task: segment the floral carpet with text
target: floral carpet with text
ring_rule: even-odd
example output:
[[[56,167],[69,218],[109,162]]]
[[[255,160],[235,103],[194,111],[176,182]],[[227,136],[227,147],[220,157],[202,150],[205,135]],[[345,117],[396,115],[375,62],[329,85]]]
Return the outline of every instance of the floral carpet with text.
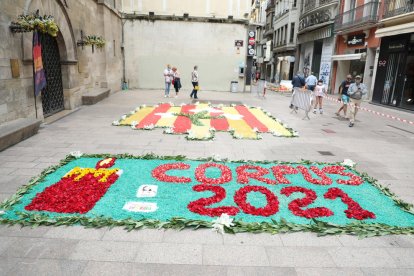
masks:
[[[122,226],[130,230],[143,227],[181,229],[187,227],[198,228],[203,227],[212,228],[222,232],[265,232],[272,233],[302,231],[316,232],[321,235],[346,233],[359,235],[363,237],[390,234],[414,234],[414,216],[410,205],[399,200],[392,193],[366,174],[357,172],[351,163],[323,163],[304,161],[297,163],[274,161],[237,161],[219,160],[212,158],[192,160],[181,156],[156,156],[151,154],[142,156],[120,155],[113,156],[72,154],[67,156],[59,165],[47,169],[39,176],[32,179],[29,184],[20,188],[16,194],[0,205],[0,222],[9,224],[34,225],[66,225],[79,224],[89,227]]]
[[[221,105],[213,106],[210,104],[199,103],[191,104],[182,104],[179,106],[175,106],[171,103],[160,103],[162,104],[151,106],[143,105],[126,115],[123,115],[121,119],[113,122],[113,125],[130,126],[134,129],[138,129],[151,130],[155,128],[165,128],[164,133],[169,134],[187,134],[186,138],[190,140],[208,140],[213,139],[216,131],[225,131],[229,132],[237,139],[262,139],[260,133],[270,133],[276,136],[290,137],[297,136],[297,133],[267,112],[258,107],[249,107],[245,105],[237,105],[227,106]]]

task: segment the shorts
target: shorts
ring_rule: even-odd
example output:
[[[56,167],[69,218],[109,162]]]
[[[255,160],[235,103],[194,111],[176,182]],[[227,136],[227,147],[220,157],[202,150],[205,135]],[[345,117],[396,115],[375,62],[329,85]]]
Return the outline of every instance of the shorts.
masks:
[[[349,103],[349,101],[350,97],[346,95],[342,95],[341,98],[344,105],[345,103],[345,105]]]

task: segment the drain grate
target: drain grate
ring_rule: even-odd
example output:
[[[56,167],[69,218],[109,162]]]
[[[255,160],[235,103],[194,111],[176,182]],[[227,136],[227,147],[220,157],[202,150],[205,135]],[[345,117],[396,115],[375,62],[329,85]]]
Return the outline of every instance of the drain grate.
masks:
[[[318,151],[318,153],[324,156],[335,156],[332,152],[328,151]]]

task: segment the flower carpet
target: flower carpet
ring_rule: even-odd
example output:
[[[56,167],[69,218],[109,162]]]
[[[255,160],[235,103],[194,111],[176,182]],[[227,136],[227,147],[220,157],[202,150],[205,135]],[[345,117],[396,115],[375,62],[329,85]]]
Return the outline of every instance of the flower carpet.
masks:
[[[146,155],[142,156],[120,155],[113,156],[101,155],[68,155],[59,165],[47,169],[39,176],[32,179],[29,184],[19,189],[16,194],[0,205],[0,219],[1,223],[28,225],[64,225],[79,224],[89,227],[122,226],[130,230],[143,227],[156,228],[194,228],[207,227],[227,232],[264,232],[273,233],[299,231],[317,232],[321,235],[346,233],[359,235],[363,237],[388,234],[414,234],[414,215],[410,210],[411,206],[397,199],[392,193],[366,174],[357,172],[349,163],[319,163],[307,161],[296,163],[273,161],[238,161],[216,160],[212,158],[193,160],[180,156],[164,156]]]
[[[279,120],[275,118],[269,113],[257,107],[249,107],[245,105],[235,105],[231,106],[204,104],[200,103],[192,104],[182,104],[179,106],[175,106],[171,103],[163,103],[153,106],[149,106],[143,105],[130,112],[129,114],[123,115],[121,119],[113,122],[112,125],[130,126],[134,129],[138,129],[151,130],[155,128],[165,128],[164,133],[169,134],[187,134],[186,138],[190,140],[208,140],[213,139],[216,131],[226,131],[231,133],[235,139],[262,139],[260,133],[270,133],[276,136],[290,137],[297,136],[297,133]]]

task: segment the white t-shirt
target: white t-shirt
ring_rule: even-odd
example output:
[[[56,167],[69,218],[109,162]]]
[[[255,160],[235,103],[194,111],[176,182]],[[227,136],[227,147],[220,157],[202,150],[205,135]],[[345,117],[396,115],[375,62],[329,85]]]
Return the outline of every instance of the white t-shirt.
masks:
[[[198,82],[199,80],[198,72],[195,70],[192,72],[192,79],[191,77],[192,82]]]
[[[166,68],[164,71],[165,82],[169,83],[170,81],[171,83],[172,79],[173,73],[171,69]]]

